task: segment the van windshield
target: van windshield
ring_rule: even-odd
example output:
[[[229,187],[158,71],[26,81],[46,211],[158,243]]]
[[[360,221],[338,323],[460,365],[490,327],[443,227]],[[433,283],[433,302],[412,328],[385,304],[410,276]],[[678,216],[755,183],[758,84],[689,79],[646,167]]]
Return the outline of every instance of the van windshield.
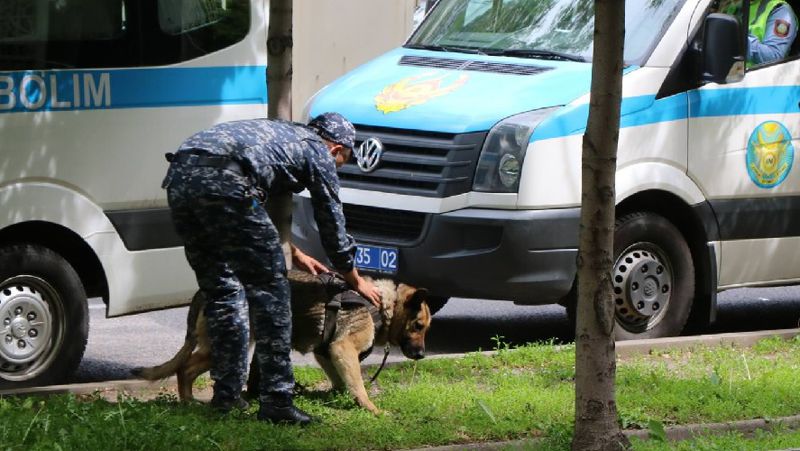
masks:
[[[412,48],[562,60],[590,61],[592,56],[594,20],[594,0],[441,0],[407,42],[405,47]],[[626,5],[624,60],[626,64],[639,64],[647,57],[678,11],[684,0],[627,0]]]

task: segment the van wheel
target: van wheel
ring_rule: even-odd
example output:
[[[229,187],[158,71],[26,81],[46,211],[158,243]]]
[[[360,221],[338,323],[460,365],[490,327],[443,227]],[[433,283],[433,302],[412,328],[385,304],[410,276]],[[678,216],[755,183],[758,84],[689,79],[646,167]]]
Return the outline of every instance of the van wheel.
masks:
[[[687,322],[693,300],[695,280],[694,266],[688,245],[678,229],[663,217],[652,213],[639,212],[624,216],[617,220],[615,225],[614,248],[615,262],[612,268],[613,300],[615,311],[615,340],[624,340],[676,336],[680,334]],[[570,323],[574,332],[576,309],[577,293],[574,287],[565,302]]]
[[[615,262],[612,269],[612,277],[616,323],[615,335],[618,340],[662,337],[679,335],[687,321],[693,299],[695,279],[694,267],[689,247],[678,229],[663,217],[652,213],[635,213],[621,218],[616,222],[614,248]]]
[[[65,259],[50,249],[37,245],[20,244],[0,248],[0,389],[45,385],[62,382],[72,374],[80,362],[86,346],[88,335],[88,310],[85,291],[77,273]]]

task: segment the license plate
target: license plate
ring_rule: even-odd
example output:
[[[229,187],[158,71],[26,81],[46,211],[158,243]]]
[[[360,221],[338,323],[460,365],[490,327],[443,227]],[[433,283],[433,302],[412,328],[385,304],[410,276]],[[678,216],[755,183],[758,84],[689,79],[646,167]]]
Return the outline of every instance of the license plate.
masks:
[[[393,274],[397,272],[398,268],[398,250],[395,248],[365,245],[358,245],[355,257],[355,266],[360,269],[375,271]]]

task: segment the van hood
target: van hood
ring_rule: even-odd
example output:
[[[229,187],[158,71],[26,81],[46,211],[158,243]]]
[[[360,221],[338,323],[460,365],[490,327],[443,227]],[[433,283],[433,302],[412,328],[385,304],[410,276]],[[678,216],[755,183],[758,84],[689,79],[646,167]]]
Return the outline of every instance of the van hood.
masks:
[[[503,118],[526,111],[567,104],[590,91],[591,63],[586,63],[505,57],[397,48],[361,66],[330,84],[314,97],[309,111],[312,117],[327,111],[337,111],[356,124],[363,126],[375,126],[454,133],[486,131]]]

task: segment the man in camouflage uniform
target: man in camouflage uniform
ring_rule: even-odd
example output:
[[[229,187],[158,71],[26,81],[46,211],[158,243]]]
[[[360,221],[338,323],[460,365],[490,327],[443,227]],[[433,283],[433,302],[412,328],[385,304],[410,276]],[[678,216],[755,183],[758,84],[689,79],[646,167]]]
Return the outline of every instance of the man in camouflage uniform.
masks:
[[[211,377],[215,381],[212,407],[225,412],[248,405],[240,396],[247,372],[248,314],[252,317],[256,343],[255,356],[261,375],[258,419],[274,422],[309,423],[310,417],[293,405],[291,396],[294,384],[290,353],[291,323],[290,292],[284,256],[277,231],[265,209],[270,196],[309,189],[323,245],[333,265],[356,291],[377,305],[381,302],[377,289],[359,275],[353,264],[355,242],[346,232],[336,171],[350,156],[355,136],[354,126],[338,113],[324,113],[312,120],[308,126],[277,120],[257,119],[223,123],[196,134],[185,141],[171,158],[171,164],[164,182],[175,228],[184,240],[186,256],[197,277],[200,289],[208,300],[205,310],[212,353]],[[302,269],[321,270],[325,266],[294,248],[294,263]]]

